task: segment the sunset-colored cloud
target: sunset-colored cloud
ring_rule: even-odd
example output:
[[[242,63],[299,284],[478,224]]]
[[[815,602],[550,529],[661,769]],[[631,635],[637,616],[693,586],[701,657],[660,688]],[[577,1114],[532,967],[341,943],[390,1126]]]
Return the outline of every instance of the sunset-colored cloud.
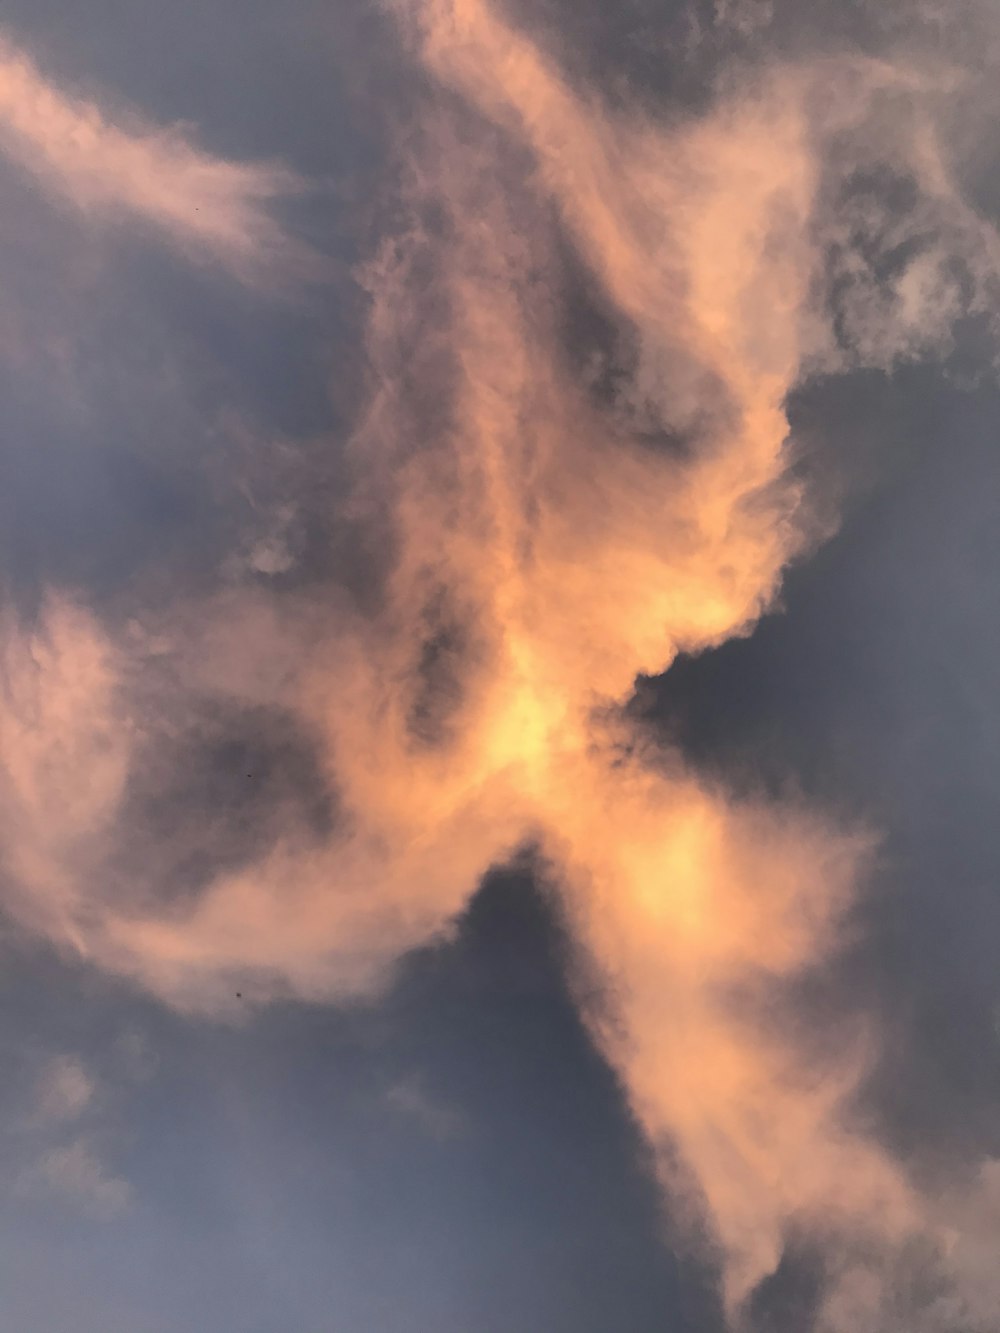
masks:
[[[447,932],[488,868],[530,842],[563,899],[582,970],[600,990],[586,1015],[672,1188],[678,1157],[722,1258],[727,1307],[734,1319],[798,1227],[867,1249],[832,1273],[824,1326],[841,1333],[868,1328],[914,1235],[944,1255],[950,1232],[898,1163],[852,1121],[851,1102],[877,1039],[864,1025],[832,1036],[822,1057],[778,1022],[787,986],[834,953],[875,839],[794,805],[733,796],[639,734],[622,710],[638,676],[747,632],[774,602],[784,569],[823,534],[791,467],[786,398],[808,372],[851,364],[888,365],[942,346],[959,314],[985,306],[996,240],[959,198],[927,108],[928,76],[868,60],[779,67],[734,81],[706,113],[666,124],[607,108],[570,87],[553,59],[481,0],[390,0],[411,52],[446,90],[411,134],[400,226],[365,268],[371,396],[350,445],[357,484],[341,515],[385,538],[391,555],[376,610],[361,610],[342,589],[281,595],[244,586],[137,621],[118,639],[70,602],[53,599],[38,623],[9,625],[0,734],[12,912],[25,923],[192,1011],[287,993],[324,998],[376,993],[401,953]],[[290,805],[268,850],[169,905],[148,904],[113,859],[134,833],[116,824],[126,792],[177,723],[186,694],[282,709],[316,741],[322,782],[337,799],[330,829],[317,830]],[[125,203],[175,231],[183,225],[143,174],[160,156],[182,181],[211,181],[219,212],[205,236],[221,252],[255,232],[245,210],[268,191],[251,169],[209,162],[175,140],[126,139],[95,121],[82,162],[68,147],[78,110],[47,90],[16,131],[80,201]],[[863,272],[837,192],[849,194],[855,166],[883,153],[909,175],[933,238],[888,285]],[[851,305],[834,331],[828,292],[831,253],[858,278]],[[604,331],[583,356],[569,346],[589,315]],[[11,56],[18,108],[37,76]],[[876,245],[897,246],[899,237],[868,216]],[[151,877],[165,849],[142,845],[141,852]],[[967,263],[963,282],[952,281],[951,256]]]
[[[233,162],[213,156],[193,143],[181,127],[156,128],[132,113],[120,124],[93,102],[63,90],[45,78],[31,58],[7,36],[0,33],[0,151],[37,178],[50,191],[87,215],[143,223],[195,259],[212,259],[249,282],[273,281],[276,272],[295,279],[317,270],[317,261],[291,240],[269,209],[274,202],[301,189],[294,175],[279,164]]]

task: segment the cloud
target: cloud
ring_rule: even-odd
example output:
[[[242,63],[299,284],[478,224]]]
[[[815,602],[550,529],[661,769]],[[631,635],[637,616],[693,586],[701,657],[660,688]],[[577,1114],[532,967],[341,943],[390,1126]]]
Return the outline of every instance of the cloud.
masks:
[[[105,1148],[107,1095],[106,1084],[80,1055],[64,1053],[47,1057],[36,1077],[30,1100],[18,1129],[15,1159],[4,1167],[10,1171],[9,1185],[22,1200],[60,1200],[98,1220],[109,1221],[128,1208],[133,1194],[129,1183],[109,1169]]]
[[[43,1122],[56,1123],[76,1120],[91,1104],[96,1090],[94,1080],[77,1057],[59,1056],[52,1059],[47,1065],[39,1081],[37,1115]]]
[[[0,746],[4,756],[0,784],[0,809],[9,837],[1,860],[5,878],[28,895],[17,899],[15,911],[33,928],[77,941],[80,937],[71,922],[77,906],[79,882],[100,854],[100,841],[114,818],[125,787],[130,738],[114,708],[115,671],[113,650],[89,616],[64,602],[55,602],[42,629],[23,636],[8,624],[0,668]]]
[[[404,1116],[414,1123],[429,1137],[440,1142],[448,1142],[464,1136],[468,1131],[467,1119],[459,1110],[447,1104],[427,1089],[418,1075],[409,1075],[392,1084],[385,1094],[386,1103],[394,1111]]]
[[[111,1220],[127,1209],[131,1201],[132,1191],[127,1181],[110,1174],[93,1150],[84,1140],[76,1140],[70,1144],[50,1149],[43,1154],[34,1169],[22,1178],[21,1187],[31,1192],[41,1191],[64,1197],[77,1204],[98,1220]]]
[[[243,279],[261,285],[280,277],[293,280],[320,273],[318,261],[288,236],[270,210],[274,203],[301,190],[301,181],[279,164],[231,162],[211,155],[191,142],[183,129],[153,127],[131,112],[118,124],[95,104],[61,90],[45,79],[30,57],[0,32],[0,149],[57,197],[67,201],[87,217],[140,221],[193,260],[213,260]]]
[[[821,1044],[789,1021],[788,988],[837,951],[876,839],[795,804],[736,797],[638,734],[622,710],[637,677],[750,630],[775,601],[784,569],[825,534],[793,469],[785,400],[807,374],[946,352],[955,320],[988,309],[997,238],[962,197],[937,122],[949,80],[901,62],[828,56],[734,73],[703,112],[661,123],[630,108],[611,109],[573,88],[550,56],[482,0],[396,0],[390,5],[413,55],[436,80],[409,135],[398,227],[365,268],[371,397],[350,445],[356,489],[332,520],[365,532],[383,577],[368,602],[339,586],[279,592],[248,576],[288,572],[283,526],[230,565],[228,587],[154,612],[139,607],[124,633],[56,594],[35,621],[7,619],[0,721],[7,908],[20,923],[191,1010],[233,1008],[284,994],[326,998],[376,994],[402,952],[447,932],[485,870],[527,842],[536,846],[576,935],[580,973],[601,983],[586,1015],[656,1153],[662,1178],[714,1237],[734,1320],[801,1230],[816,1236],[831,1258],[820,1327],[848,1333],[901,1308],[903,1274],[917,1243],[945,1263],[950,1234],[937,1204],[853,1117],[853,1099],[878,1042],[864,1018]],[[81,162],[66,146],[67,103],[54,94],[20,135],[81,204],[127,206],[176,234],[228,253],[234,231],[251,237],[249,169],[209,163],[216,223],[180,221],[143,174],[155,160],[184,182],[201,179],[201,158],[185,145],[92,127]],[[208,713],[261,738],[266,710],[308,741],[293,759],[324,803],[316,812],[290,782],[239,823],[251,800],[226,785],[203,811],[183,813],[171,799],[171,760],[191,733],[205,751]],[[78,1144],[53,1159],[55,1178],[102,1183]],[[215,759],[245,793],[256,777],[223,745]],[[889,166],[904,186],[902,206],[884,192]]]

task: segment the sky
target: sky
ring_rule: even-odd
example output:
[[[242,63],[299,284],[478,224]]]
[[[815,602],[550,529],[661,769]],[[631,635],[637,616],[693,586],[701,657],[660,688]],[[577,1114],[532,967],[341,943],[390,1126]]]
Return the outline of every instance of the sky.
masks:
[[[244,1],[8,0],[0,16],[0,1022],[0,1326],[27,1333],[990,1333],[1000,1331],[1000,895],[997,583],[1000,578],[1000,202],[996,130],[1000,15],[983,0],[328,0]]]

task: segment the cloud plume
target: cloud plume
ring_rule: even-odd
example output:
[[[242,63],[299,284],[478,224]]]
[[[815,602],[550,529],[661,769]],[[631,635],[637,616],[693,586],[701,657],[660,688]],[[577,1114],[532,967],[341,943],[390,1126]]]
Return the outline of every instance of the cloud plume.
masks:
[[[785,567],[825,534],[793,467],[785,400],[805,375],[859,364],[881,366],[946,348],[956,320],[989,309],[997,244],[947,169],[934,115],[948,79],[908,64],[845,56],[741,70],[702,112],[658,122],[633,109],[612,109],[573,88],[552,57],[484,0],[387,0],[408,51],[434,79],[404,153],[400,225],[364,268],[371,395],[349,446],[357,484],[334,521],[357,524],[385,548],[374,608],[340,587],[278,594],[238,580],[211,599],[135,617],[121,634],[55,593],[37,622],[7,624],[0,719],[7,907],[22,923],[192,1009],[285,993],[334,998],[376,991],[401,953],[446,932],[489,867],[530,842],[563,901],[584,973],[600,982],[586,1015],[655,1151],[667,1188],[684,1189],[718,1246],[727,1309],[735,1321],[800,1230],[821,1238],[832,1256],[819,1328],[834,1333],[891,1327],[900,1278],[918,1241],[947,1269],[948,1209],[920,1193],[901,1164],[852,1121],[851,1103],[876,1038],[861,1020],[819,1056],[779,1021],[788,985],[834,952],[875,840],[798,806],[731,795],[640,735],[623,710],[638,676],[747,632],[774,602]],[[0,68],[5,135],[80,205],[129,207],[178,237],[243,261],[270,243],[257,206],[281,185],[267,170],[209,161],[176,137],[126,136],[51,90],[11,51]],[[149,902],[134,881],[171,879],[171,849],[125,812],[130,791],[164,799],[159,752],[175,742],[195,701],[224,699],[245,717],[272,708],[309,740],[314,785],[329,797],[321,818],[286,789],[264,847],[222,858],[169,900]],[[896,222],[863,172],[891,163],[906,179],[914,205]],[[954,1293],[947,1318],[981,1318]]]

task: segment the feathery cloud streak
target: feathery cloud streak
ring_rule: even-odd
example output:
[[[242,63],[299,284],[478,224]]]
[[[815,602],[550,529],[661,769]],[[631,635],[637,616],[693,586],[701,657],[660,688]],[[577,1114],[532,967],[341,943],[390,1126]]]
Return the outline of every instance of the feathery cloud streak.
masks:
[[[0,149],[51,191],[86,214],[142,221],[192,258],[212,258],[245,280],[262,284],[272,267],[293,278],[318,273],[318,261],[291,240],[268,210],[270,204],[302,188],[294,174],[277,164],[231,162],[214,157],[191,143],[180,128],[154,128],[132,114],[126,127],[116,124],[94,103],[64,92],[45,79],[29,56],[0,32]]]

